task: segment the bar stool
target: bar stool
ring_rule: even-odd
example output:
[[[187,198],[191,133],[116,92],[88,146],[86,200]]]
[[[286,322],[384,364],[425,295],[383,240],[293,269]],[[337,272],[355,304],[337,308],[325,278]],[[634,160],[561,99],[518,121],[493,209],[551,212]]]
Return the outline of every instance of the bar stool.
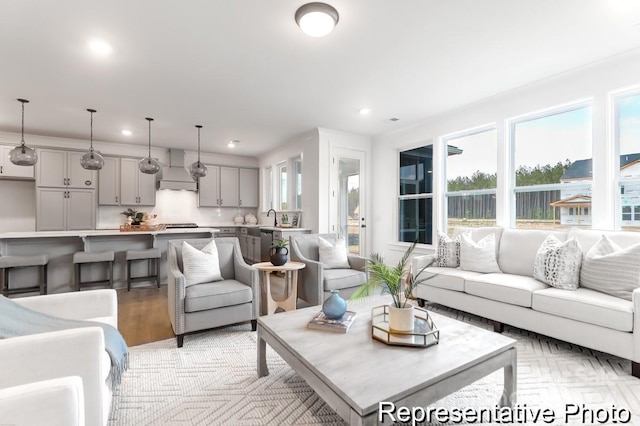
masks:
[[[161,252],[159,248],[149,248],[151,249],[135,250],[126,250],[127,272],[127,290],[130,291],[132,282],[144,281],[148,281],[155,278],[158,289],[160,286],[160,270],[159,261],[161,256]],[[134,277],[132,276],[131,265],[131,261],[147,260],[150,267],[151,261],[153,261],[155,274],[151,275]]]
[[[5,297],[11,294],[25,293],[38,291],[41,294],[47,294],[47,273],[48,261],[49,259],[47,255],[36,255],[32,256],[0,256],[0,268],[3,272],[2,293]],[[26,267],[39,267],[42,277],[40,284],[35,286],[29,287],[10,289],[9,282],[9,273],[11,268],[23,268]]]
[[[110,288],[113,288],[113,263],[115,255],[113,251],[95,252],[89,252],[83,251],[74,253],[73,260],[75,271],[75,281],[76,291],[80,291],[81,286],[85,285],[88,286],[102,285],[108,283]],[[89,281],[83,282],[81,278],[81,268],[82,264],[94,263],[98,263],[100,262],[105,262],[109,263],[108,272],[108,279]]]

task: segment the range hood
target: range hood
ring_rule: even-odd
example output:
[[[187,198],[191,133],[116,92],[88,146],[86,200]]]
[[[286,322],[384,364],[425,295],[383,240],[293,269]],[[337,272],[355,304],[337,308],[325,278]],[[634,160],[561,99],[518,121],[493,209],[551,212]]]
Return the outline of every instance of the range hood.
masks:
[[[158,185],[158,189],[181,190],[197,191],[197,184],[191,177],[185,166],[185,153],[183,150],[171,149],[169,150],[170,160],[169,167],[164,167],[162,171],[162,177]]]

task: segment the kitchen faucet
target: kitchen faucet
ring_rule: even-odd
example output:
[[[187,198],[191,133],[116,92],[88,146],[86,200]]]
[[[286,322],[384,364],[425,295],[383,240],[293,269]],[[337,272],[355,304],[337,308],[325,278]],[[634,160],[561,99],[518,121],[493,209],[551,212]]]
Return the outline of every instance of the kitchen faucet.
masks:
[[[272,212],[273,210],[274,214],[274,227],[277,227],[277,213],[274,209],[270,209],[267,213],[267,217],[269,217],[271,211]]]

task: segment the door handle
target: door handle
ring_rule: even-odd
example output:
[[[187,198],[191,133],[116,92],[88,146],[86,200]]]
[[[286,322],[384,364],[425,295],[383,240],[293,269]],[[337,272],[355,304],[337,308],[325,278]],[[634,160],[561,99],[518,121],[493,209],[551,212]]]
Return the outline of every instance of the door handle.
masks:
[[[115,197],[115,202],[118,203],[118,196]]]
[[[366,228],[366,226],[367,225],[363,224],[362,223],[361,228]]]
[[[221,199],[220,198],[220,203],[218,204],[222,205],[223,204],[223,200]]]
[[[242,200],[239,200],[239,204],[241,207],[242,203]]]

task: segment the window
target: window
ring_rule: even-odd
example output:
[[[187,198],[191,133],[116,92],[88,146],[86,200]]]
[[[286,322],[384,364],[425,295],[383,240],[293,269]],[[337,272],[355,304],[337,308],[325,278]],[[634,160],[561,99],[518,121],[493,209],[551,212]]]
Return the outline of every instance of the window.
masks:
[[[278,165],[278,173],[279,193],[279,197],[278,210],[287,210],[287,164],[283,163]]]
[[[591,205],[592,153],[591,106],[585,104],[511,122],[511,135],[514,153],[515,193],[515,225],[519,228],[560,228],[572,226],[591,226],[591,217],[573,215],[573,208],[565,209],[571,205],[579,204],[587,206]]]
[[[620,155],[619,163],[620,171],[619,177],[620,183],[620,205],[622,209],[622,219],[621,230],[640,231],[640,217],[635,211],[640,203],[640,146],[638,142],[640,138],[640,93],[628,93],[615,98],[616,138]],[[634,206],[633,219],[631,215],[631,206]]]
[[[495,225],[496,221],[497,150],[497,134],[495,129],[486,129],[444,139],[447,152],[446,164],[447,176],[447,227],[449,235],[452,235],[454,226],[488,226]]]
[[[295,180],[295,202],[294,209],[302,209],[302,162],[301,158],[297,158],[294,160]]]
[[[399,152],[399,193],[398,216],[399,242],[409,242],[418,241],[418,243],[427,244],[432,244],[433,193],[433,145],[427,145],[422,147]]]

